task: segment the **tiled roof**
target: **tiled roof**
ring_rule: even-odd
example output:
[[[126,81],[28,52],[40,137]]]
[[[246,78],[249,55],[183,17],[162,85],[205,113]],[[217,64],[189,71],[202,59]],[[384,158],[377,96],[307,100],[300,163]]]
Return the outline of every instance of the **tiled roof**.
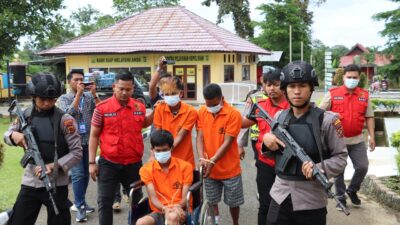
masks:
[[[369,53],[369,50],[362,45],[358,43],[346,54],[346,55],[341,57],[339,67],[344,67],[350,64],[354,64],[354,58],[356,55],[360,55],[360,51],[363,53]],[[373,64],[377,65],[378,66],[383,66],[387,64],[390,64],[390,58],[394,59],[393,58],[393,56],[389,57],[376,53],[375,52],[374,57],[375,59]],[[361,65],[367,65],[368,63],[364,56],[361,55],[360,62]]]
[[[153,8],[136,15],[127,18],[107,28],[74,39],[70,41],[50,49],[40,52],[39,55],[60,55],[77,54],[126,53],[149,52],[235,52],[265,54],[270,54],[266,50],[224,29],[180,6],[178,7],[173,7]]]
[[[357,43],[355,43],[357,44],[350,49],[350,50],[346,55],[346,56],[351,55],[351,53],[357,49],[358,49],[362,52],[365,53],[369,53],[369,50],[362,45],[363,44]]]

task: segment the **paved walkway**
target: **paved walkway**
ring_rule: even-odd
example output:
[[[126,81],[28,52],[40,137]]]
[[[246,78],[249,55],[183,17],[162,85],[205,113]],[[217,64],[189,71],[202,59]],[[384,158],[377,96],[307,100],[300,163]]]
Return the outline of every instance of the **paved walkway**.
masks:
[[[388,208],[361,194],[362,206],[363,207],[357,208],[350,206],[351,214],[350,216],[346,216],[342,213],[338,212],[335,208],[336,203],[332,200],[329,201],[328,210],[328,218],[327,225],[396,225],[400,224],[400,212]],[[257,189],[256,191],[255,178],[256,172],[252,158],[252,152],[251,150],[247,152],[246,158],[242,161],[243,179],[245,199],[245,204],[241,207],[240,224],[247,225],[257,225],[257,220],[258,202],[256,198]],[[127,224],[127,218],[128,210],[127,206],[124,202],[122,205],[122,212],[114,214],[114,224]],[[92,205],[96,205],[96,184],[91,181],[88,190],[87,196],[88,202]],[[231,224],[228,208],[224,204],[220,204],[222,219],[221,225],[227,225]],[[379,156],[384,155],[383,153],[387,149],[377,149],[376,154],[370,154],[370,164],[372,168],[379,165]],[[91,225],[97,225],[98,223],[97,210],[94,214],[89,214],[89,220],[84,224]],[[43,209],[36,224],[45,225],[46,217],[46,213]],[[147,137],[145,145],[146,153],[145,158],[146,160],[149,147],[149,141]],[[347,175],[352,167],[348,165],[346,172]],[[73,221],[75,218],[75,212],[71,213]],[[80,223],[73,222],[74,225]],[[370,172],[375,170],[376,169],[371,169]]]

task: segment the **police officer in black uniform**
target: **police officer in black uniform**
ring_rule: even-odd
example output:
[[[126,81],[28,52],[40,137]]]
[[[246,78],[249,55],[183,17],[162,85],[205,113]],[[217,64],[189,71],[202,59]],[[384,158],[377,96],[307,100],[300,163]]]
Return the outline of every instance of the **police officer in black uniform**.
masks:
[[[20,191],[13,209],[13,214],[9,221],[9,225],[34,225],[39,213],[42,204],[47,207],[48,216],[47,225],[71,225],[71,216],[69,210],[71,204],[68,199],[68,170],[79,162],[82,156],[82,150],[81,141],[74,118],[61,110],[55,106],[56,100],[61,94],[61,85],[54,75],[42,73],[33,76],[31,81],[27,86],[27,94],[31,95],[33,99],[33,105],[24,111],[24,116],[29,125],[30,124],[42,157],[46,166],[46,171],[41,171],[37,166],[30,163],[25,168]],[[4,136],[4,141],[9,145],[22,147],[27,150],[27,145],[18,120],[11,124]],[[41,172],[45,172],[49,175],[52,182],[56,187],[56,192],[54,195],[55,202],[60,214],[56,215],[48,194],[42,182],[38,177]]]
[[[277,120],[293,137],[297,142],[306,152],[319,168],[324,171],[328,178],[335,177],[345,169],[347,156],[347,151],[343,136],[343,131],[340,121],[336,115],[331,112],[326,112],[310,103],[311,96],[315,86],[318,86],[318,79],[311,65],[302,61],[295,61],[283,67],[281,78],[281,88],[284,92],[292,108],[276,114]],[[327,202],[327,194],[320,184],[316,181],[312,175],[312,170],[313,164],[309,162],[303,164],[296,158],[292,158],[285,168],[275,168],[277,176],[270,193],[272,198],[267,218],[269,225],[325,225],[327,212],[326,208]],[[264,150],[276,152],[275,153],[277,163],[285,157],[281,152],[284,143],[271,133],[266,133],[263,138]]]

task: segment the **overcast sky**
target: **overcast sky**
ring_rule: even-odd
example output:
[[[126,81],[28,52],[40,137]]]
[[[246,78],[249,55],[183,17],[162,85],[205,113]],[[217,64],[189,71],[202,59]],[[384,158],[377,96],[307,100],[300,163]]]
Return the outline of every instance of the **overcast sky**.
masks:
[[[310,9],[314,12],[314,23],[312,26],[312,38],[321,40],[326,46],[340,45],[344,45],[349,48],[356,44],[357,42],[362,44],[367,47],[376,46],[384,46],[387,40],[378,34],[384,27],[384,21],[374,21],[371,17],[375,14],[381,12],[396,9],[399,5],[387,0],[326,0],[328,1],[319,7],[314,6]],[[115,12],[112,6],[112,0],[66,0],[64,4],[67,8],[61,13],[68,18],[73,10],[90,4],[104,14],[111,14]],[[202,0],[181,0],[181,4],[189,10],[213,22],[217,20],[218,9],[214,4],[210,7],[206,7],[201,5]],[[260,0],[249,0],[251,9],[251,19],[259,21],[264,17],[255,8],[261,4],[270,1]],[[219,26],[234,32],[233,22],[230,16],[226,16],[223,23]]]

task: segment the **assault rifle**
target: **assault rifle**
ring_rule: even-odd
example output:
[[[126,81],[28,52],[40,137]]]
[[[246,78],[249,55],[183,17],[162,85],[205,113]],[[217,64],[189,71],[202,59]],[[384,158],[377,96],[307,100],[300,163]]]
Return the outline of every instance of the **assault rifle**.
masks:
[[[315,164],[312,160],[307,154],[304,150],[294,139],[286,129],[285,129],[275,120],[257,103],[253,103],[253,105],[249,113],[248,118],[260,118],[264,120],[268,123],[271,128],[272,133],[285,144],[285,148],[282,154],[286,160],[282,160],[281,162],[277,162],[276,168],[285,168],[287,163],[290,158],[295,157],[300,160],[301,163],[307,162],[311,162],[313,165],[313,175],[319,183],[325,190],[329,198],[333,198],[337,203],[347,217],[350,213],[346,207],[344,206],[330,189],[332,185],[329,181],[327,177]],[[255,113],[258,108],[258,114]]]
[[[46,173],[46,168],[45,164],[43,160],[34,136],[32,132],[31,127],[26,121],[22,111],[19,104],[17,100],[14,100],[8,110],[11,114],[14,110],[16,108],[15,112],[17,115],[21,130],[24,135],[28,148],[26,149],[23,157],[20,162],[21,165],[24,169],[28,163],[33,161],[33,163],[41,168],[41,173],[39,179],[42,180],[47,192],[49,193],[49,197],[53,207],[55,214],[58,215],[59,211],[57,207],[54,199],[54,195],[56,190],[52,183],[51,184],[50,178]]]

